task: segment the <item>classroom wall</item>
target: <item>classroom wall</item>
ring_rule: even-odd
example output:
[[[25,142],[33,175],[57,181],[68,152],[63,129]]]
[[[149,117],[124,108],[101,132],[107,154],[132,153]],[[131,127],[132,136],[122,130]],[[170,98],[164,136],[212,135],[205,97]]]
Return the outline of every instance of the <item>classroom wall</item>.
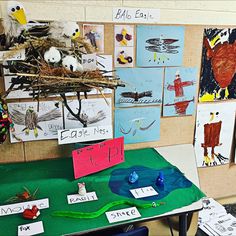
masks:
[[[21,0],[28,12],[29,19],[42,20],[75,20],[83,22],[100,22],[98,23],[112,22],[112,7],[136,7],[159,8],[161,16],[159,24],[181,24],[186,25],[186,39],[184,62],[184,66],[196,66],[200,69],[201,56],[202,34],[204,27],[211,25],[235,25],[236,13],[236,1],[157,1],[107,0],[85,1],[37,0],[31,1],[25,0]],[[12,145],[8,142],[0,146],[0,162],[23,161],[49,158],[56,158],[60,156],[69,156],[72,148],[71,145],[58,146],[56,141],[39,141],[37,142],[26,142],[23,144],[16,144]],[[236,195],[236,185],[232,183],[236,176],[236,169],[235,165],[231,166],[226,165],[210,168],[203,168],[199,169],[200,180],[202,189],[210,196],[217,198]],[[192,115],[187,117],[173,118],[162,119],[161,141],[149,144],[152,146],[159,145],[169,145],[177,143],[192,143],[193,139],[195,119]],[[5,12],[6,0],[0,2],[0,19],[4,16]],[[112,40],[112,34],[109,30],[112,26],[107,26],[106,40]],[[135,144],[132,148],[144,147],[143,145]],[[106,49],[106,53],[111,53],[113,49]],[[174,131],[170,129],[173,126],[177,128]],[[180,137],[176,143],[176,136]]]

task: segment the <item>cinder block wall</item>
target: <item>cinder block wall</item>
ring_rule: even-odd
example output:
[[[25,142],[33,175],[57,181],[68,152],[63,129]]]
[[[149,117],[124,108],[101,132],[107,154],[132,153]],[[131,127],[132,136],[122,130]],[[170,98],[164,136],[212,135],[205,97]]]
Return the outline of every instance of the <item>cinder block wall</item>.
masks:
[[[201,1],[165,1],[157,0],[153,1],[149,0],[82,0],[37,0],[21,0],[28,12],[29,19],[40,20],[71,20],[97,22],[112,22],[112,7],[134,7],[155,8],[159,8],[161,11],[161,15],[160,24],[186,24],[219,25],[236,25],[236,1],[207,1],[209,0]],[[6,0],[0,0],[0,19],[5,14]]]

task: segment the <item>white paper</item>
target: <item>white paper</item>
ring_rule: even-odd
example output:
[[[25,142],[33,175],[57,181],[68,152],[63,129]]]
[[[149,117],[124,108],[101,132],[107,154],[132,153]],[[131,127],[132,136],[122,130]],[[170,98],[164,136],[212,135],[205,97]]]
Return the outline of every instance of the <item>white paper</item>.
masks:
[[[130,191],[135,198],[142,198],[152,196],[158,195],[158,194],[155,189],[151,186],[147,186],[147,187],[138,188],[134,189],[130,189]]]
[[[14,124],[15,132],[16,136],[24,141],[33,141],[51,139],[57,139],[57,131],[63,129],[62,104],[57,101],[40,101],[39,104],[39,111],[37,111],[38,106],[38,102],[9,103],[8,106],[9,112]],[[10,139],[12,143],[19,142],[11,133]]]
[[[140,8],[129,8],[121,7],[117,8],[113,8],[113,22],[136,23],[156,23],[160,21],[160,9],[156,9]]]
[[[114,28],[114,37],[115,45],[116,47],[125,46],[134,46],[134,25],[115,25]],[[127,35],[131,37],[128,39],[127,40]],[[126,35],[123,35],[123,34],[125,30]],[[119,36],[118,38],[120,39],[118,42],[117,37],[118,36]]]
[[[203,125],[222,122],[221,127],[219,138],[219,145],[215,146],[213,150],[215,154],[219,154],[228,159],[222,160],[221,161],[214,155],[215,164],[219,165],[229,163],[231,148],[233,137],[234,126],[235,120],[236,102],[229,102],[217,103],[216,102],[209,104],[198,104],[197,111],[196,123],[195,142],[195,149],[197,164],[198,167],[207,167],[205,160],[210,160],[205,158],[204,147],[203,147],[206,141],[204,139],[204,133],[206,129]],[[210,159],[212,156],[212,147],[206,147],[207,155]],[[210,167],[215,165],[211,164]],[[213,133],[213,130],[210,131]]]
[[[10,49],[9,51],[0,51],[0,61],[4,61],[2,60],[6,61],[21,60],[25,60],[25,50],[23,49],[16,52],[16,53],[12,55],[7,57],[8,58],[3,58],[9,53],[11,53]]]
[[[25,236],[36,235],[41,233],[45,233],[44,232],[43,222],[41,221],[33,223],[32,223],[21,225],[18,226],[18,236]]]
[[[58,130],[58,143],[59,145],[73,143],[90,141],[97,140],[109,139],[113,137],[113,130],[112,125],[109,125],[105,126],[99,126],[83,128],[71,129]]]
[[[83,203],[81,202],[93,201],[98,200],[96,193],[97,192],[89,192],[84,195],[83,196],[78,194],[69,195],[67,196],[68,204]]]
[[[134,65],[134,47],[115,47],[114,58],[114,63],[115,67],[133,67]],[[120,56],[122,53],[122,57],[124,57],[126,63],[125,64],[121,64],[119,61]]]
[[[82,54],[82,62],[83,70],[86,71],[96,70],[97,66],[96,55],[96,53],[92,53],[94,54]]]
[[[118,222],[122,221],[129,220],[141,217],[140,213],[139,212],[136,207],[129,207],[131,208],[119,209],[121,210],[110,211],[105,213],[107,218],[110,224],[111,223]]]
[[[42,209],[49,208],[49,200],[50,199],[46,198],[44,199],[43,199],[32,201],[23,202],[19,203],[4,205],[0,206],[0,216],[4,216],[9,215],[22,213],[25,209],[32,208],[32,206],[36,205],[39,208],[37,209]]]
[[[231,215],[232,214],[228,214],[222,217],[213,219],[206,224],[208,226],[209,226],[211,231],[215,232],[215,235],[226,236],[226,235],[230,235],[235,236],[236,234],[236,218]]]

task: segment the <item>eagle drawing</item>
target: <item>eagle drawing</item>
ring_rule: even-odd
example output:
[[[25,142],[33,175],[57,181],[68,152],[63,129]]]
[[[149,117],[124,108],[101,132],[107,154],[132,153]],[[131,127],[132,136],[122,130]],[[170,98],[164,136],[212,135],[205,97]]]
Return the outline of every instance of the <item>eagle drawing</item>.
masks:
[[[123,97],[132,98],[135,100],[133,101],[138,101],[138,99],[145,97],[152,97],[152,91],[145,91],[140,93],[136,92],[122,92],[121,95]]]
[[[23,125],[26,127],[21,131],[25,131],[25,135],[29,135],[30,130],[34,130],[34,136],[37,137],[38,137],[38,130],[36,129],[44,130],[40,127],[39,123],[42,122],[49,121],[57,119],[61,117],[61,113],[59,109],[57,108],[54,109],[40,116],[38,116],[37,112],[35,112],[33,107],[31,106],[27,109],[25,114],[15,109],[12,109],[12,111],[10,113],[12,119],[15,124],[19,125]]]

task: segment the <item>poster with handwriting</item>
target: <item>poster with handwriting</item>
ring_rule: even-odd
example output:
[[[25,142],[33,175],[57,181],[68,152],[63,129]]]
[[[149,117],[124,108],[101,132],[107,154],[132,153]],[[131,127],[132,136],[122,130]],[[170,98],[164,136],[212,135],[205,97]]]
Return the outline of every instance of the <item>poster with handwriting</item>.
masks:
[[[120,78],[127,85],[124,87],[118,87],[115,92],[115,107],[125,107],[143,105],[152,105],[161,104],[162,100],[163,75],[164,72],[162,68],[117,68],[116,73]]]
[[[156,66],[181,66],[183,60],[184,38],[184,34],[185,28],[182,26],[148,26],[138,25],[136,34],[137,36],[137,49],[136,58],[137,66],[143,67]]]
[[[106,98],[106,100],[103,98],[97,98],[95,99],[83,99],[81,103],[81,108],[82,106],[81,113],[81,118],[86,119],[87,121],[87,127],[106,126],[112,126],[112,102],[110,98]],[[83,125],[76,118],[72,116],[66,108],[65,107],[64,112],[65,128],[68,129],[79,128],[83,128]],[[73,111],[75,112],[79,109],[79,105],[78,100],[70,100],[69,99],[68,104]]]
[[[197,68],[191,67],[169,67],[165,69],[164,95],[163,110],[163,116],[176,116],[191,115],[194,113],[195,105],[194,103],[195,99],[196,90],[197,72]]]
[[[134,143],[147,142],[155,141],[159,140],[160,136],[160,106],[154,106],[150,107],[122,108],[115,110],[115,137],[124,136],[125,144],[130,144]]]
[[[8,104],[9,112],[14,124],[15,132],[11,134],[10,138],[12,143],[19,142],[20,140],[25,141],[33,141],[51,139],[57,139],[57,131],[63,128],[62,105],[57,101],[44,101],[46,102],[41,101],[38,108],[38,102],[11,103]]]
[[[74,171],[74,175],[75,179],[103,170],[118,164],[124,162],[124,139],[125,138],[121,137],[119,138],[113,139],[96,144],[86,147],[75,150],[72,153]]]
[[[198,104],[196,121],[195,142],[195,151],[197,163],[197,167],[207,167],[225,164],[229,163],[230,159],[235,121],[236,102],[223,102],[219,103],[210,103],[208,104],[204,103]]]

